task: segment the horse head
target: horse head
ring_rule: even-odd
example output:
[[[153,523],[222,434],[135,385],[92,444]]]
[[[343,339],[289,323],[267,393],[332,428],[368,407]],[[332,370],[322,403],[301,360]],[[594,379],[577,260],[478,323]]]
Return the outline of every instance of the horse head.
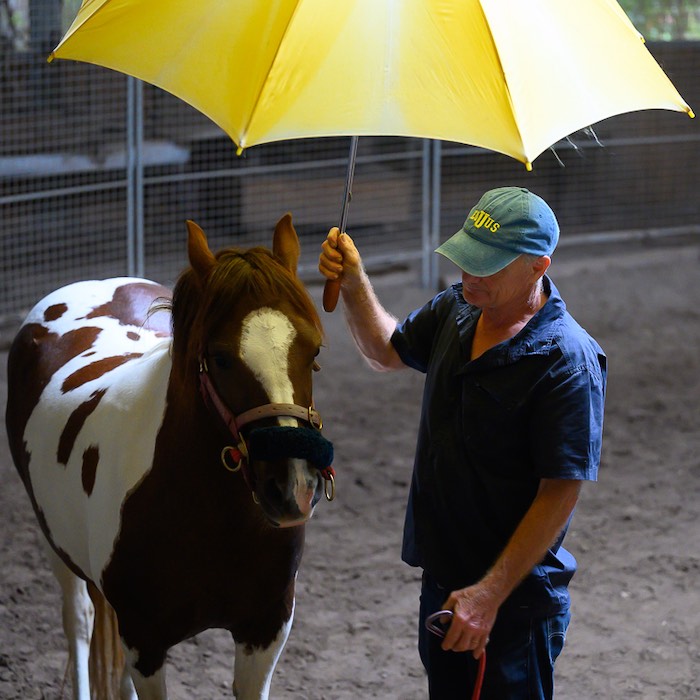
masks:
[[[173,299],[173,365],[189,378],[197,374],[201,399],[212,422],[218,424],[223,465],[231,471],[242,473],[269,522],[280,527],[297,525],[309,519],[324,490],[329,501],[333,495],[332,446],[321,434],[322,421],[313,406],[312,377],[322,339],[322,328],[316,308],[296,275],[300,244],[289,213],[278,222],[274,235],[272,252],[262,247],[245,250],[227,248],[213,255],[202,230],[193,222],[188,222],[188,254],[191,266],[178,280]]]

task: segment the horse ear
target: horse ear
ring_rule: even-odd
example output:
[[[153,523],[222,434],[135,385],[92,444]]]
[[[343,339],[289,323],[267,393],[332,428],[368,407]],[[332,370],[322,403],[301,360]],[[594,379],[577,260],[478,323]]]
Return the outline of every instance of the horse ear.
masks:
[[[189,260],[192,267],[197,274],[199,278],[203,280],[209,273],[216,263],[216,259],[208,247],[206,236],[201,228],[193,221],[187,219],[188,237],[188,242],[187,247]]]
[[[278,222],[275,228],[273,239],[273,253],[292,274],[296,275],[298,261],[300,256],[300,246],[297,234],[292,223],[292,215],[287,212]]]

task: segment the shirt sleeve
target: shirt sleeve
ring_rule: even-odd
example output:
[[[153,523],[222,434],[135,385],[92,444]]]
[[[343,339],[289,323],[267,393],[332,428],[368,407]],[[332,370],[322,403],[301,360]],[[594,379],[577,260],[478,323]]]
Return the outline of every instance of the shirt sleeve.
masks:
[[[440,320],[442,308],[445,304],[447,290],[435,297],[421,308],[414,311],[402,322],[398,324],[391,338],[392,343],[404,364],[421,372],[426,373]]]
[[[601,454],[605,393],[606,359],[601,354],[596,361],[576,366],[559,375],[543,396],[531,426],[532,446],[536,468],[540,478],[559,478],[588,480],[593,481],[597,480]]]

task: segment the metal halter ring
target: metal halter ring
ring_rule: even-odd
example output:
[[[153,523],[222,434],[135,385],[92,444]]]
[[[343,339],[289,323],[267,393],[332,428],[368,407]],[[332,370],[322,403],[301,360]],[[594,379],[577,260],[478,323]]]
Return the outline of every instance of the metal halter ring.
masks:
[[[328,502],[330,502],[334,500],[336,493],[336,489],[334,477],[333,473],[329,473],[327,477],[324,476],[324,490],[325,496]],[[329,482],[330,484],[330,494],[329,491]]]
[[[243,463],[245,457],[239,449],[231,446],[227,446],[222,449],[220,457],[223,465],[230,473],[235,473],[241,470]],[[241,457],[237,460],[235,468],[230,466],[227,460],[227,455],[233,455],[236,453]]]

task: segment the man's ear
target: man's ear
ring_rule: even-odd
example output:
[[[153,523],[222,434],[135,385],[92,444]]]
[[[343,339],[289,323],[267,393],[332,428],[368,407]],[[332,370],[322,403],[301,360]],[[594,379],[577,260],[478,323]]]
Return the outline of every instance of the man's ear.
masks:
[[[551,257],[547,255],[536,257],[533,263],[533,268],[538,280],[544,275],[551,264]]]

